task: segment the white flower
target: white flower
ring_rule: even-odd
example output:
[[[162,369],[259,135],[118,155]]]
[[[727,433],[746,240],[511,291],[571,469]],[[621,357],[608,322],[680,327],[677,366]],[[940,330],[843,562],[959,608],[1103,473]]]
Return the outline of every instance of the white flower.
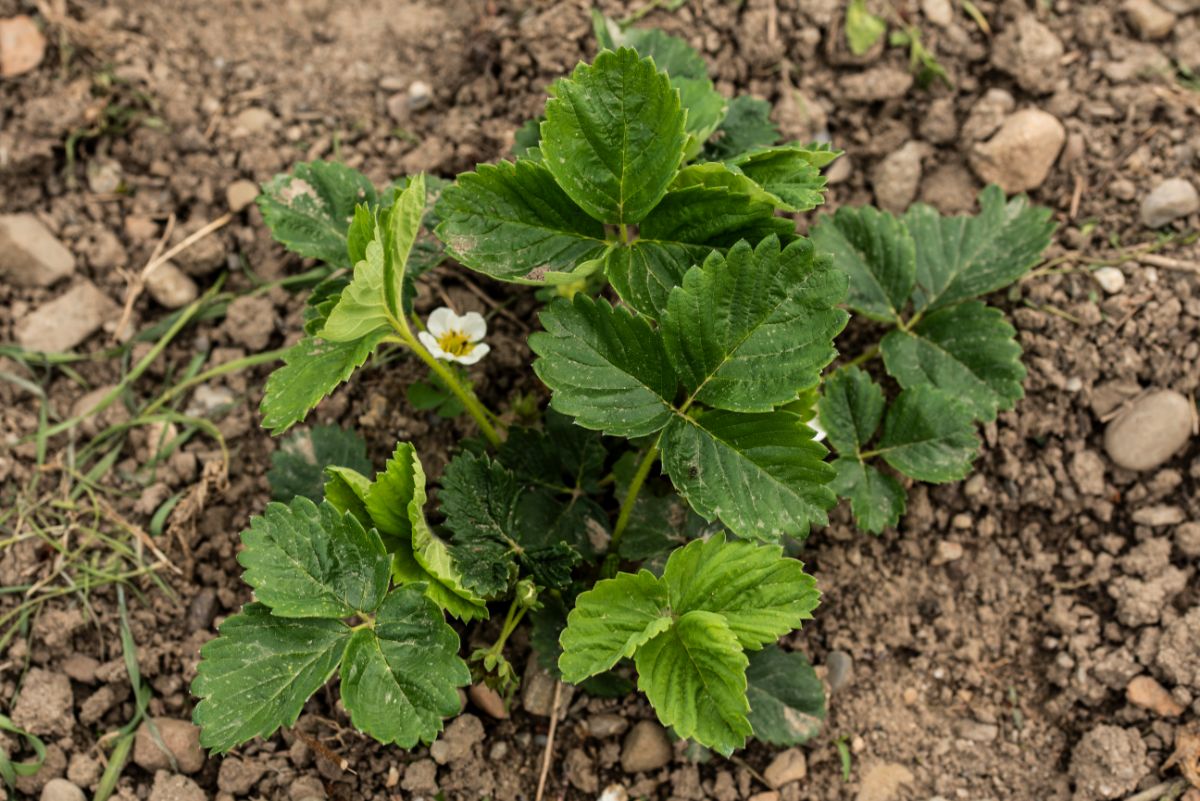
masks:
[[[827,433],[820,424],[818,416],[815,416],[807,422],[808,427],[814,431],[813,442],[821,442],[826,438]]]
[[[451,308],[441,307],[431,313],[427,321],[427,330],[418,333],[421,342],[435,358],[467,365],[475,364],[490,351],[490,346],[481,342],[487,332],[487,326],[483,317],[477,312],[468,312],[460,317]]]

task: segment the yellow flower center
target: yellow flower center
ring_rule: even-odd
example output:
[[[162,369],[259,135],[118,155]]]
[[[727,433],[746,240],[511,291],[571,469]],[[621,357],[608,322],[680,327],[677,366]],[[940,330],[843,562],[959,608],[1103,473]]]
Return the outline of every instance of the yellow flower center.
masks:
[[[443,351],[451,356],[461,357],[469,355],[475,349],[475,343],[471,342],[465,334],[459,331],[451,331],[444,332],[437,340],[438,344]]]

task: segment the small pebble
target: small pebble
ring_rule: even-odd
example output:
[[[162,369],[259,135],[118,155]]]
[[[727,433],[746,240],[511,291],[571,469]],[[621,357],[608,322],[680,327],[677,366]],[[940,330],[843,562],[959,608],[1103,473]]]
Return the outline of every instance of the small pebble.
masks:
[[[640,721],[631,729],[624,742],[620,759],[623,770],[628,774],[654,771],[664,767],[670,763],[673,757],[673,750],[665,729],[656,721]]]
[[[937,543],[935,556],[933,560],[933,565],[944,565],[962,558],[964,554],[964,548],[960,543],[944,540],[942,540]]]
[[[1148,228],[1157,229],[1177,219],[1194,213],[1200,209],[1200,195],[1190,181],[1180,178],[1171,178],[1160,183],[1143,199],[1140,209],[1140,213],[1143,224]]]
[[[1126,689],[1126,698],[1132,704],[1151,711],[1162,717],[1177,717],[1186,711],[1159,682],[1147,675],[1140,675],[1131,680]]]
[[[468,697],[475,707],[494,719],[507,719],[509,715],[503,699],[497,691],[481,683],[471,685],[468,691]]]
[[[826,663],[828,670],[828,679],[831,693],[835,693],[850,684],[853,678],[853,659],[846,651],[834,650],[827,655]]]
[[[427,108],[432,102],[432,96],[430,86],[423,81],[417,80],[410,85],[408,91],[408,105],[411,110],[418,111]]]
[[[85,801],[86,797],[83,790],[68,780],[55,778],[47,782],[43,788],[41,795],[41,801]]]
[[[807,774],[807,763],[803,752],[798,748],[790,748],[777,755],[766,768],[763,772],[763,777],[769,786],[778,789],[788,784],[802,780]]]
[[[1156,468],[1167,461],[1185,446],[1191,436],[1194,410],[1187,397],[1172,390],[1154,390],[1139,398],[1108,424],[1104,439],[1105,450],[1114,463],[1125,469],[1140,471]]]
[[[1105,266],[1093,272],[1092,276],[1104,291],[1109,294],[1115,294],[1121,292],[1124,288],[1126,284],[1126,279],[1124,274],[1119,268],[1112,266]]]
[[[43,59],[47,41],[38,26],[29,16],[21,14],[10,18],[0,19],[0,77],[10,78],[29,72],[38,66]]]
[[[259,194],[259,188],[254,182],[247,180],[238,180],[229,185],[226,189],[226,198],[230,211],[234,213],[240,212],[253,204]]]

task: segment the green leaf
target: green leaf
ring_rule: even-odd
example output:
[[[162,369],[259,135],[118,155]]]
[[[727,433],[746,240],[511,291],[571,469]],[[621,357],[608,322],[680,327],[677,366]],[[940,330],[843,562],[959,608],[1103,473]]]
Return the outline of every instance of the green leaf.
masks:
[[[590,590],[580,595],[568,616],[568,624],[561,636],[563,652],[558,665],[566,682],[574,683],[612,668],[621,658],[631,658],[640,647],[673,625],[666,584],[645,569],[636,574],[622,573],[615,578],[601,580]]]
[[[826,379],[823,394],[818,402],[821,426],[827,433],[830,442],[839,454],[850,456],[858,454],[874,436],[881,422],[885,405],[883,390],[866,372],[855,366],[847,366],[839,369]]]
[[[365,362],[388,332],[381,329],[359,340],[347,342],[333,342],[313,336],[306,336],[283,354],[284,366],[275,370],[268,379],[261,404],[262,426],[276,436],[304,419],[311,410]]]
[[[703,245],[637,240],[627,246],[610,248],[605,255],[604,270],[612,286],[622,300],[640,314],[651,319],[657,319],[665,309],[669,292],[681,283],[684,275],[691,267],[702,262],[712,249]]]
[[[685,142],[685,115],[676,91],[650,59],[641,59],[633,49],[623,48],[615,52],[603,50],[591,65],[579,64],[569,78],[556,82],[541,130],[545,164],[564,191],[592,217],[604,223],[621,224],[640,223],[660,201],[682,160]]]
[[[529,150],[539,148],[541,138],[540,127],[544,117],[540,116],[526,121],[514,134],[514,141],[511,153],[514,159],[519,159],[528,156]]]
[[[384,294],[386,306],[395,317],[403,316],[401,300],[405,295],[407,270],[410,255],[421,229],[426,207],[426,191],[424,174],[407,179],[405,188],[399,193],[384,220],[386,227],[382,237],[385,254],[384,265]]]
[[[802,744],[818,734],[826,717],[825,693],[822,683],[808,659],[801,652],[786,652],[774,645],[752,655],[746,673],[748,685],[747,696],[751,708],[749,719],[756,739],[775,746],[792,746]]]
[[[779,131],[770,120],[771,103],[749,95],[739,95],[729,101],[726,116],[715,133],[715,137],[705,147],[704,156],[711,161],[722,161],[750,150],[774,145],[779,140]]]
[[[755,200],[774,205],[778,202],[777,198],[739,170],[721,162],[707,162],[687,166],[680,170],[671,184],[671,189],[681,189],[691,186],[724,187],[734,193],[746,195]]]
[[[849,499],[856,522],[860,529],[876,534],[897,525],[906,508],[906,493],[903,487],[892,477],[865,463],[855,456],[843,456],[832,462],[837,474],[829,486],[840,496]]]
[[[623,536],[618,546],[621,558],[633,561],[656,560],[678,547],[702,535],[708,526],[707,522],[693,511],[666,482],[656,482],[664,485],[664,490],[660,492],[654,481],[647,481],[633,504]],[[629,451],[612,467],[617,489],[617,499],[623,502],[636,467],[639,454],[635,451]]]
[[[567,417],[552,410],[546,410],[542,430],[515,425],[509,429],[507,438],[498,450],[497,458],[521,480],[556,491],[574,495],[577,489],[589,492],[599,492],[607,453],[600,435],[576,425]]]
[[[457,714],[461,710],[457,688],[471,683],[470,670],[458,655],[459,639],[453,629],[445,623],[440,610],[423,594],[419,586],[397,588],[385,598],[372,627],[357,630],[347,644],[341,670],[341,697],[354,726],[382,743],[394,743],[403,748],[411,748],[419,742],[432,743],[442,729],[443,719]]]
[[[691,400],[731,411],[768,412],[818,383],[822,369],[837,356],[832,339],[844,326],[849,316],[836,306],[845,297],[846,277],[823,262],[816,262],[810,240],[798,240],[782,250],[777,238],[770,236],[753,249],[744,240],[733,247],[726,258],[714,251],[701,267],[692,268],[670,296],[661,331],[665,348]]]
[[[1048,208],[1032,206],[1025,196],[1018,196],[1006,202],[1003,191],[995,185],[985,188],[979,197],[981,211],[978,216],[943,217],[929,205],[917,204],[903,218],[916,244],[916,289],[912,295],[916,311],[936,309],[1008,286],[1026,273],[1038,261],[1051,240],[1055,226]]]
[[[848,306],[872,319],[895,324],[901,321],[904,308],[912,292],[916,278],[915,244],[903,222],[889,214],[870,207],[853,208],[843,207],[831,216],[823,216],[811,233],[818,249],[832,254],[835,265],[849,276],[850,284]]]
[[[691,738],[727,756],[744,745],[746,738],[754,732],[747,718],[750,708],[746,697],[748,660],[722,616],[713,612],[691,611],[682,615],[675,624],[639,649],[636,656],[639,688],[645,693],[661,721],[682,737]]]
[[[658,28],[627,28],[623,30],[614,20],[604,18],[599,12],[593,10],[593,24],[602,48],[613,50],[623,47],[633,48],[640,56],[653,58],[656,67],[673,78],[703,79],[708,77],[708,69],[704,58],[682,38],[668,34]]]
[[[324,499],[333,505],[340,512],[352,514],[365,526],[371,526],[370,515],[366,508],[365,499],[371,483],[370,479],[353,469],[339,466],[329,466],[325,468],[326,481],[324,487]]]
[[[743,238],[755,243],[773,233],[786,241],[795,237],[795,226],[792,220],[775,217],[773,204],[722,187],[695,185],[672,190],[666,193],[661,202],[639,226],[640,242],[685,243],[725,249]]]
[[[847,41],[853,54],[857,56],[865,55],[880,39],[886,31],[886,22],[881,18],[869,12],[866,5],[866,0],[850,0],[846,10],[845,25]]]
[[[915,479],[935,483],[959,480],[967,476],[979,446],[970,409],[948,393],[926,383],[902,391],[888,410],[878,452],[892,467]]]
[[[679,92],[682,106],[687,112],[685,127],[687,138],[684,149],[684,161],[690,161],[699,155],[705,143],[714,133],[724,118],[727,110],[727,101],[714,87],[712,81],[706,77],[698,78],[688,78],[672,76],[671,83]]]
[[[322,499],[324,492],[325,467],[333,465],[346,467],[359,471],[369,470],[372,466],[367,456],[366,442],[356,433],[337,426],[315,426],[309,431],[301,431],[284,440],[271,456],[272,468],[267,472],[273,500],[286,502],[297,496],[304,496],[317,503]]]
[[[783,211],[794,212],[808,211],[823,203],[827,179],[821,174],[819,162],[823,161],[829,151],[815,151],[796,145],[783,145],[749,151],[733,157],[727,163],[752,179],[775,198],[775,206]]]
[[[302,256],[322,260],[335,267],[347,267],[352,265],[347,256],[347,230],[359,204],[374,206],[378,200],[376,190],[367,178],[357,171],[342,164],[320,161],[295,164],[291,173],[278,175],[263,185],[263,192],[257,201],[265,222],[272,232],[273,237],[289,250]]]
[[[813,432],[794,414],[785,410],[757,415],[714,410],[696,418],[676,416],[664,431],[662,446],[664,470],[695,511],[711,521],[718,518],[740,537],[776,541],[782,536],[805,537],[812,523],[824,525],[827,521],[826,510],[837,502],[834,493],[825,486],[835,473],[822,459],[828,451],[813,439]]]
[[[194,722],[201,728],[200,745],[220,754],[258,736],[268,736],[280,727],[294,724],[307,699],[327,682],[337,667],[350,636],[350,628],[338,620],[284,618],[273,616],[265,604],[251,603],[221,624],[218,636],[201,647],[201,659],[190,691],[201,699],[194,712]]]
[[[388,585],[388,559],[378,532],[366,529],[353,515],[340,513],[332,504],[324,503],[319,507],[306,497],[296,497],[289,506],[270,502],[262,516],[252,517],[250,528],[241,533],[244,548],[238,555],[238,562],[245,568],[244,579],[255,591],[256,599],[271,608],[275,616],[293,618],[313,617],[340,618],[373,611],[379,604]]]
[[[1009,409],[1024,395],[1022,384],[1027,372],[1020,360],[1022,349],[1015,339],[1016,333],[1001,311],[978,301],[969,301],[936,311],[926,316],[910,331],[893,330],[883,338],[881,347],[887,371],[906,389],[927,383],[946,391],[968,407],[977,419],[986,422],[994,420],[998,411]]]
[[[603,225],[590,217],[561,189],[545,166],[522,158],[515,163],[503,162],[496,165],[479,165],[476,172],[461,174],[456,183],[444,191],[438,209],[443,218],[436,231],[450,255],[472,269],[500,280],[534,284],[571,274],[580,265],[599,257],[607,247]]]
[[[363,500],[374,526],[384,535],[412,540],[415,526],[425,526],[423,508],[426,500],[425,475],[414,447],[408,442],[398,442],[395,447],[392,456],[387,462],[384,470],[376,475]]]
[[[553,392],[552,405],[555,410],[573,417],[580,426],[618,436],[633,437],[649,434],[662,428],[672,415],[670,404],[678,385],[660,338],[644,318],[631,315],[625,308],[612,308],[605,299],[594,300],[581,293],[573,301],[559,300],[546,307],[539,316],[546,331],[532,334],[528,343],[538,357],[533,366],[538,376]]]
[[[352,343],[375,337],[390,330],[389,316],[390,312],[385,298],[386,261],[383,233],[386,223],[382,221],[376,226],[374,238],[366,244],[365,257],[355,265],[351,283],[343,291],[320,332],[320,338],[333,342]]]

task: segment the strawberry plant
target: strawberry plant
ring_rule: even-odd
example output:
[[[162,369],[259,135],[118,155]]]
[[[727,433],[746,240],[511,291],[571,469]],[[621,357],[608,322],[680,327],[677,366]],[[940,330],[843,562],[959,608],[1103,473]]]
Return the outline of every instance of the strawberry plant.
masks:
[[[1012,406],[1021,394],[1020,348],[1004,315],[976,298],[1016,281],[1036,262],[1050,235],[1048,213],[988,189],[978,218],[945,218],[920,205],[900,219],[871,209],[842,209],[799,237],[792,217],[823,202],[822,168],[839,155],[827,146],[780,142],[762,101],[719,96],[694,50],[659,31],[624,30],[598,17],[599,56],[553,86],[543,117],[518,132],[515,160],[477,167],[449,184],[417,175],[380,191],[352,169],[319,161],[266,184],[259,205],[277,240],[331,268],[308,300],[304,333],[266,385],[262,424],[278,434],[295,424],[367,360],[409,354],[430,370],[413,403],[441,415],[470,414],[482,439],[465,441],[432,488],[414,444],[399,442],[384,468],[370,477],[353,439],[333,428],[292,440],[275,465],[275,500],[243,533],[239,560],[256,597],[205,646],[194,687],[203,744],[220,752],[294,722],[307,699],[336,673],[352,724],[379,740],[407,747],[432,741],[459,707],[458,688],[477,680],[510,693],[517,681],[505,644],[527,618],[537,656],[552,674],[597,694],[629,691],[630,666],[657,715],[678,734],[728,755],[752,736],[774,744],[798,744],[816,733],[825,712],[819,682],[807,660],[774,644],[811,617],[820,595],[802,563],[786,554],[845,496],[861,528],[877,532],[900,521],[907,481],[949,482],[965,476],[978,448],[975,425]],[[489,408],[473,389],[470,372],[488,352],[486,319],[439,308],[424,321],[414,313],[415,279],[448,257],[492,279],[540,287],[542,329],[529,338],[534,372],[549,391],[549,408],[540,411],[517,397],[503,413]],[[881,342],[827,376],[849,309],[891,327]],[[490,642],[463,656],[459,639],[469,625],[491,634]],[[888,378],[882,385],[866,370],[878,355]]]

